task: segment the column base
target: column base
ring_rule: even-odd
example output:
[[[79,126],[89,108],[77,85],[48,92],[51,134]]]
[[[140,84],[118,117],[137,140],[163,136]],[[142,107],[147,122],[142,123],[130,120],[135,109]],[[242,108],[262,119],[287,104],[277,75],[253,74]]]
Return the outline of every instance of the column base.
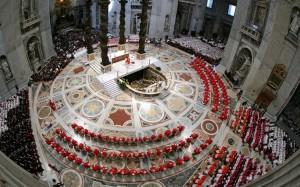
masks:
[[[102,73],[106,73],[111,71],[111,64],[104,66],[101,64],[100,65]]]
[[[92,54],[87,54],[87,59],[89,62],[95,60],[95,53],[90,53]]]
[[[137,52],[136,54],[136,58],[139,60],[144,60],[146,57],[146,53],[141,54]]]
[[[119,44],[118,46],[118,50],[121,51],[125,50],[125,44]]]

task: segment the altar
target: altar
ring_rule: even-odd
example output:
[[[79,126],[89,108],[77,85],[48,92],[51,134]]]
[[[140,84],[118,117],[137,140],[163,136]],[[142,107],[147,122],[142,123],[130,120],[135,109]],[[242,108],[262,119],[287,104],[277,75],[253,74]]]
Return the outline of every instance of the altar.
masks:
[[[125,60],[126,57],[129,57],[129,53],[128,53],[123,50],[124,51],[119,51],[112,53],[111,53],[109,57],[111,62],[114,63],[124,60]]]
[[[126,64],[124,60],[117,63],[112,63],[111,66],[111,71],[103,74],[98,75],[97,78],[101,83],[104,83],[115,79],[120,78],[127,75],[148,67],[158,61],[156,58],[152,57],[147,57],[146,59],[142,60],[138,60],[135,58],[131,58],[131,61],[135,63],[131,64]]]

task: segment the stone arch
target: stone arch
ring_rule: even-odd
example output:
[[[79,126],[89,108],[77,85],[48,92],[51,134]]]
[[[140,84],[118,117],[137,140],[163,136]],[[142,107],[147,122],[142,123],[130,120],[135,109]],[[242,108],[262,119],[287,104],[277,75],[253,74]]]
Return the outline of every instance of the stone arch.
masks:
[[[236,86],[241,86],[244,82],[249,72],[250,68],[253,63],[253,53],[252,49],[246,46],[244,46],[239,49],[236,54],[237,54],[231,67],[230,74],[231,82]]]
[[[14,79],[14,77],[11,71],[11,69],[7,59],[6,56],[2,55],[1,57],[0,55],[0,68],[3,74],[3,76],[6,82],[10,81],[10,80]]]
[[[41,64],[41,60],[43,59],[43,55],[42,48],[40,40],[37,36],[33,36],[27,41],[26,46],[26,50],[30,66],[30,67],[33,72],[37,72],[40,68]]]

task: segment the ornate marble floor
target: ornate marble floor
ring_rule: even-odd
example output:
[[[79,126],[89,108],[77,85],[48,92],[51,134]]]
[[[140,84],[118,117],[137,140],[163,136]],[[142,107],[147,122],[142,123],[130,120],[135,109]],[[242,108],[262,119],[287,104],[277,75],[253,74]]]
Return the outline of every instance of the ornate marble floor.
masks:
[[[148,98],[138,96],[125,91],[113,98],[110,97],[96,77],[96,73],[88,66],[83,66],[82,62],[86,61],[85,55],[79,57],[67,66],[53,82],[39,84],[34,90],[34,98],[33,111],[36,117],[33,121],[37,124],[37,129],[43,149],[45,160],[59,169],[59,173],[55,173],[67,187],[79,186],[144,186],[183,186],[207,154],[209,150],[179,169],[160,175],[151,175],[150,177],[131,179],[125,177],[120,179],[102,176],[91,171],[87,171],[66,161],[46,145],[44,138],[55,137],[55,129],[60,128],[74,139],[94,148],[104,148],[108,150],[143,151],[171,144],[189,136],[193,131],[200,135],[194,144],[198,145],[209,138],[213,139],[213,144],[226,145],[230,149],[241,150],[250,156],[259,157],[247,148],[242,146],[241,139],[230,131],[224,122],[220,121],[214,113],[210,112],[210,108],[201,104],[204,89],[200,79],[193,69],[189,67],[191,56],[174,48],[167,46],[159,48],[147,45],[147,55],[157,59],[156,65],[161,67],[161,71],[168,79],[170,83],[169,89],[158,97]],[[75,133],[71,127],[71,123],[76,123],[91,131],[111,136],[126,137],[140,137],[149,136],[155,133],[159,134],[167,129],[171,129],[181,124],[186,127],[183,133],[179,136],[166,141],[138,146],[131,146],[115,145],[96,142],[86,139]],[[120,168],[140,168],[149,167],[174,158],[172,157],[160,159],[150,159],[139,161],[118,160],[104,164]],[[73,150],[86,161],[102,164],[107,161],[96,159]],[[194,145],[187,148],[173,156],[191,155],[191,151]],[[50,99],[56,103],[57,110],[53,112],[47,103]],[[128,45],[130,55],[134,55],[137,45]],[[74,69],[83,67],[84,71],[74,73]]]

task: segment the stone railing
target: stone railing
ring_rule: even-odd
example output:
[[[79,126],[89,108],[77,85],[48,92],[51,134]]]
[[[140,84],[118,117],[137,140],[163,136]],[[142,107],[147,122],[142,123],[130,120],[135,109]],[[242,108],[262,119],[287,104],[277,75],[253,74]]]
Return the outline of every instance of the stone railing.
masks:
[[[35,24],[40,22],[40,16],[36,15],[34,15],[34,16],[28,19],[24,20],[22,20],[22,29],[26,29],[26,28],[31,26]]]
[[[179,0],[179,2],[181,2],[194,5],[196,4],[196,0]]]
[[[249,187],[253,187],[262,186],[266,187],[281,186],[299,186],[300,184],[300,150],[299,150],[295,153],[281,165],[273,169],[273,170],[259,178],[244,186]]]
[[[4,154],[0,151],[0,177],[1,181],[0,185],[1,187],[1,184],[5,184],[7,186],[18,186],[31,187],[35,186],[42,187],[47,187],[48,185],[44,182],[41,181],[37,178],[33,177],[33,175],[29,173],[15,163],[11,160]]]
[[[243,25],[241,29],[241,33],[245,35],[255,42],[255,43],[259,44],[261,40],[261,33],[257,30],[250,26]]]

